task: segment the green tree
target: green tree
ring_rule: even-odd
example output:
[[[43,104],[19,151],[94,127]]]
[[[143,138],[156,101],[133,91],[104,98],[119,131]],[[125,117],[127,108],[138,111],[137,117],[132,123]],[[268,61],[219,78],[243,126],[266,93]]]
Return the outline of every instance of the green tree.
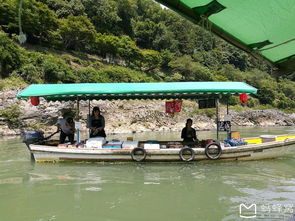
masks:
[[[52,33],[56,31],[59,27],[59,23],[56,14],[47,7],[44,3],[33,0],[28,0],[23,2],[23,6],[21,20],[22,27],[23,31],[28,37],[28,41],[31,43],[40,43],[44,42],[49,43],[52,39]]]
[[[85,15],[85,8],[83,4],[83,0],[40,0],[38,1],[42,2],[48,6],[51,10],[55,11],[55,12],[59,19],[60,18],[65,18],[69,16],[69,15],[78,16]]]
[[[83,16],[70,16],[66,19],[61,19],[60,33],[62,37],[64,46],[67,49],[78,50],[90,50],[90,49],[94,42],[95,38],[96,32],[93,25],[89,20],[89,19]]]
[[[103,72],[99,72],[93,68],[86,67],[88,68],[84,68],[77,70],[77,76],[79,80],[79,82],[84,83],[100,83],[109,82],[108,76]]]
[[[197,62],[193,62],[191,56],[185,55],[170,62],[169,65],[172,69],[173,71],[177,72],[183,76],[183,80],[186,81],[212,81],[213,77],[209,69],[203,66],[199,63]]]
[[[86,9],[87,15],[94,25],[97,32],[109,34],[113,34],[117,35],[122,34],[122,32],[119,27],[119,23],[122,19],[118,16],[119,11],[119,7],[117,2],[112,0],[83,0],[83,3]]]
[[[4,31],[9,32],[15,32],[18,30],[17,21],[17,10],[16,5],[17,7],[17,1],[15,0],[0,0],[0,29],[2,28]]]
[[[128,68],[122,67],[108,67],[101,70],[99,70],[100,75],[104,75],[108,76],[110,82],[150,82],[154,81],[153,78],[150,77],[145,74],[146,73],[136,71]]]
[[[7,77],[9,76],[10,72],[20,67],[21,63],[21,51],[18,45],[9,38],[8,35],[1,31],[0,32],[0,75],[2,78]]]

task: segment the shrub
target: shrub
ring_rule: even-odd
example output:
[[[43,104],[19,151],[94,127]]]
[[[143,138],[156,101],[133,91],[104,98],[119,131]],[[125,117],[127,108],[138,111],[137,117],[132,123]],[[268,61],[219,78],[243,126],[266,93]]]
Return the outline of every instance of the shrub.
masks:
[[[5,89],[15,88],[17,87],[21,88],[26,86],[26,84],[22,78],[18,77],[10,77],[8,78],[7,78],[0,80],[0,91],[4,90]]]
[[[118,67],[110,66],[106,68],[99,71],[98,73],[103,76],[104,75],[108,76],[109,82],[150,82],[154,81],[153,78],[150,77],[145,74],[145,73],[137,71],[128,68],[122,67]]]
[[[0,77],[8,77],[10,72],[20,67],[21,63],[21,53],[19,48],[17,44],[10,39],[8,37],[4,32],[0,31]]]
[[[77,76],[80,82],[83,83],[100,83],[109,82],[108,76],[105,73],[97,71],[94,69],[90,67],[86,67],[88,68],[83,68],[78,70],[77,72]]]
[[[18,104],[15,104],[11,106],[4,110],[0,111],[1,116],[8,122],[8,126],[11,128],[18,128],[21,124],[19,120],[19,115],[20,117],[21,112],[20,108]]]

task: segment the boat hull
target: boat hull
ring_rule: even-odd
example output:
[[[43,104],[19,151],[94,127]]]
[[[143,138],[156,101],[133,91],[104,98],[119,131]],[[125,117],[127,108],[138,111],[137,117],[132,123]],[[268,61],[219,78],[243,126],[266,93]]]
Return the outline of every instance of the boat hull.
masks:
[[[29,149],[34,157],[35,161],[40,162],[77,161],[133,161],[131,155],[132,150],[124,149],[104,149],[70,148],[64,148],[42,145],[29,145]],[[216,160],[212,160],[208,159],[203,148],[193,148],[196,154],[193,161],[225,161],[248,160],[256,160],[280,157],[290,149],[295,147],[295,139],[287,139],[285,140],[270,142],[259,144],[251,144],[237,147],[223,148],[220,158]],[[144,161],[162,162],[173,161],[181,161],[179,154],[180,148],[169,149],[151,150],[146,150],[147,155]]]

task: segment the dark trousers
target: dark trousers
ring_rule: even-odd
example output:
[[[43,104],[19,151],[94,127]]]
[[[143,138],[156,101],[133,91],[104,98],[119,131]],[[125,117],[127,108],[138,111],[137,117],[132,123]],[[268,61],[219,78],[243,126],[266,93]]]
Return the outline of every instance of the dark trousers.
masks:
[[[59,139],[60,144],[66,143],[65,142],[65,141],[68,136],[69,141],[69,143],[70,141],[72,145],[74,142],[74,133],[72,134],[68,134],[64,133],[61,129],[60,137],[60,141]]]

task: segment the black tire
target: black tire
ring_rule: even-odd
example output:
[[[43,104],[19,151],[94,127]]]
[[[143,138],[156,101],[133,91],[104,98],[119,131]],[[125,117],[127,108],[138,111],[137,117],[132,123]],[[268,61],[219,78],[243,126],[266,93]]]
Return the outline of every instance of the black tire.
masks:
[[[179,156],[182,161],[188,162],[194,160],[195,155],[195,151],[191,148],[187,147],[182,148],[179,152]],[[185,152],[189,152],[190,154],[190,158],[185,158],[184,155]]]
[[[146,150],[144,148],[136,147],[138,148],[134,148],[131,153],[131,156],[133,160],[139,162],[144,161],[147,155]],[[136,153],[140,152],[143,154],[138,154]],[[138,158],[139,155],[143,155],[142,156]]]
[[[219,158],[221,156],[222,152],[221,146],[217,143],[212,143],[208,144],[205,148],[205,155],[210,159],[215,160]],[[214,152],[215,155],[211,155],[210,151],[210,147],[212,146],[216,146],[217,147],[217,151],[216,155]]]

